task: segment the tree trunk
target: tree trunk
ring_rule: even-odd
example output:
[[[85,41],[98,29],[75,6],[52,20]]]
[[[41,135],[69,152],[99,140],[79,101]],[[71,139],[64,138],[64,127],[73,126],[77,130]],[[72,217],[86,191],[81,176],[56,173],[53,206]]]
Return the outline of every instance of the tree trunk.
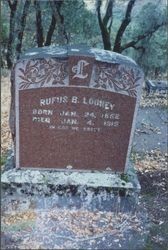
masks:
[[[44,40],[43,35],[43,28],[42,24],[41,11],[40,4],[38,0],[34,2],[36,10],[36,31],[37,43],[38,47],[43,47]]]
[[[9,68],[10,70],[13,64],[13,50],[12,46],[14,42],[15,36],[15,31],[14,33],[15,25],[15,15],[17,7],[17,0],[15,0],[13,3],[13,5],[9,0],[8,3],[11,11],[10,14],[10,20],[9,35],[7,47],[7,52],[6,57],[8,70]]]
[[[158,79],[159,75],[160,71],[159,73],[159,67],[156,67],[155,70],[155,79]]]
[[[18,42],[16,46],[16,51],[17,59],[19,59],[21,53],[22,43],[22,42],[24,31],[26,24],[26,19],[28,12],[31,1],[30,0],[26,0],[24,5],[23,12],[21,17],[20,28],[18,35]]]
[[[63,3],[64,0],[59,0],[55,1],[51,0],[50,1],[51,8],[53,12],[53,15],[57,21],[57,16],[59,19],[61,38],[62,43],[64,43],[68,44],[69,42],[69,38],[65,29],[64,18],[64,17],[61,13],[61,7]]]
[[[110,50],[112,49],[111,45],[111,41],[110,37],[112,22],[112,18],[113,2],[115,1],[110,0],[108,3],[105,15],[103,19],[102,20],[101,13],[101,7],[102,1],[99,0],[97,3],[97,10],[99,26],[101,31],[102,38],[105,51],[106,50]],[[107,24],[110,23],[109,25]]]
[[[128,4],[126,12],[125,17],[122,22],[116,36],[116,39],[115,39],[113,51],[116,52],[120,53],[122,52],[121,43],[123,35],[127,27],[131,21],[131,13],[136,0],[130,0]]]
[[[64,21],[64,16],[61,14],[60,9],[61,11],[61,6],[63,2],[62,0],[62,2],[59,6],[58,4],[57,11],[60,19],[61,27],[61,32],[65,41],[66,45],[67,44],[69,43],[69,38],[66,31]]]
[[[121,52],[131,47],[135,48],[135,45],[140,41],[148,37],[151,37],[159,28],[168,24],[168,21],[164,21],[166,22],[161,22],[163,23],[158,24],[152,28],[153,29],[147,31],[143,34],[138,36],[135,38],[134,39],[134,40],[127,43],[122,46],[121,45],[120,51],[121,49]]]
[[[110,35],[106,30],[104,31],[101,30],[102,37],[103,41],[104,49],[107,50],[112,50],[111,42],[110,39]]]
[[[54,15],[52,15],[52,19],[51,22],[47,35],[46,39],[45,46],[47,46],[51,45],[51,40],[55,29],[56,23],[56,19]]]

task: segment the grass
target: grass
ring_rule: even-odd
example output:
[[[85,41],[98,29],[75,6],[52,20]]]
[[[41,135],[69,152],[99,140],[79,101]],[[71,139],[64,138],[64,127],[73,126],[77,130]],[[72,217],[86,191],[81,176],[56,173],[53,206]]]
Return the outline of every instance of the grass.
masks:
[[[127,174],[122,173],[121,176],[121,180],[126,181],[124,182],[129,182],[129,179]]]
[[[5,68],[1,68],[1,76],[4,77],[9,77],[10,73],[10,71],[9,70]]]
[[[165,238],[167,234],[168,236],[168,224],[164,223],[166,224],[160,225],[156,225],[156,224],[151,227],[149,236],[148,237],[145,248],[144,250],[168,250],[167,240]],[[162,238],[163,237],[164,235],[164,237],[163,241],[157,241],[159,242],[153,241],[153,239],[154,237],[160,239],[158,238]]]
[[[1,159],[1,166],[3,166],[6,162],[7,158],[7,154],[2,154],[1,157],[0,161]]]
[[[141,153],[137,152],[132,146],[131,154],[130,155],[130,159],[134,164],[138,161],[136,160],[140,161],[144,160],[146,155],[145,153]]]
[[[34,220],[30,220],[26,222],[22,222],[9,225],[2,225],[2,231],[6,232],[7,230],[7,232],[12,231],[10,232],[15,232],[23,230],[27,230],[25,229],[30,228],[33,230],[35,227],[35,222]]]

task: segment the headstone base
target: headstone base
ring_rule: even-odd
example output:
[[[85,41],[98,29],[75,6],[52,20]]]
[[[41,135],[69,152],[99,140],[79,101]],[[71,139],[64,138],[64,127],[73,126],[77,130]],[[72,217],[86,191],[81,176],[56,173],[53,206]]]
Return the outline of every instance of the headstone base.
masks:
[[[2,188],[4,193],[11,194],[16,193],[30,195],[38,195],[46,197],[57,195],[59,199],[64,200],[64,205],[71,206],[80,206],[84,202],[88,208],[93,208],[122,211],[125,210],[135,210],[138,199],[138,195],[141,189],[134,167],[130,164],[127,174],[121,174],[117,173],[92,171],[93,172],[65,171],[48,170],[20,169],[16,169],[13,165],[13,153],[8,158],[8,159],[1,177]]]

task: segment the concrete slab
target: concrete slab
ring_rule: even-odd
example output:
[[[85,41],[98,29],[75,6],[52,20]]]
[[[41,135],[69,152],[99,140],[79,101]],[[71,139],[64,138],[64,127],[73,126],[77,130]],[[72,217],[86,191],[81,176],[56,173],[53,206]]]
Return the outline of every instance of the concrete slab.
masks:
[[[48,170],[20,169],[16,169],[13,164],[14,164],[14,155],[12,151],[11,151],[1,177],[2,184],[20,184],[20,185],[28,183],[31,185],[36,185],[40,184],[56,186],[84,186],[90,188],[102,188],[121,189],[139,191],[140,189],[140,185],[135,171],[133,165],[130,164],[127,174],[116,173],[109,171],[104,172],[94,171],[87,172],[81,171],[74,171],[70,170],[64,171]]]

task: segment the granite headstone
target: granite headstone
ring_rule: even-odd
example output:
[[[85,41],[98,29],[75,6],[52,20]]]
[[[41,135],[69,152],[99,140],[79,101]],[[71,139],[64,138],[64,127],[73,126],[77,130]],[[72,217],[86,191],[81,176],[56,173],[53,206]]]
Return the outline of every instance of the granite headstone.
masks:
[[[128,162],[134,130],[135,120],[138,107],[143,79],[143,73],[134,61],[124,56],[108,51],[84,47],[70,46],[72,47],[48,47],[40,49],[29,50],[16,64],[12,73],[12,98],[10,123],[15,144],[16,164],[17,168],[55,169],[60,170],[66,169],[79,170],[97,170],[101,171],[110,170],[117,172],[124,172],[129,164]]]

